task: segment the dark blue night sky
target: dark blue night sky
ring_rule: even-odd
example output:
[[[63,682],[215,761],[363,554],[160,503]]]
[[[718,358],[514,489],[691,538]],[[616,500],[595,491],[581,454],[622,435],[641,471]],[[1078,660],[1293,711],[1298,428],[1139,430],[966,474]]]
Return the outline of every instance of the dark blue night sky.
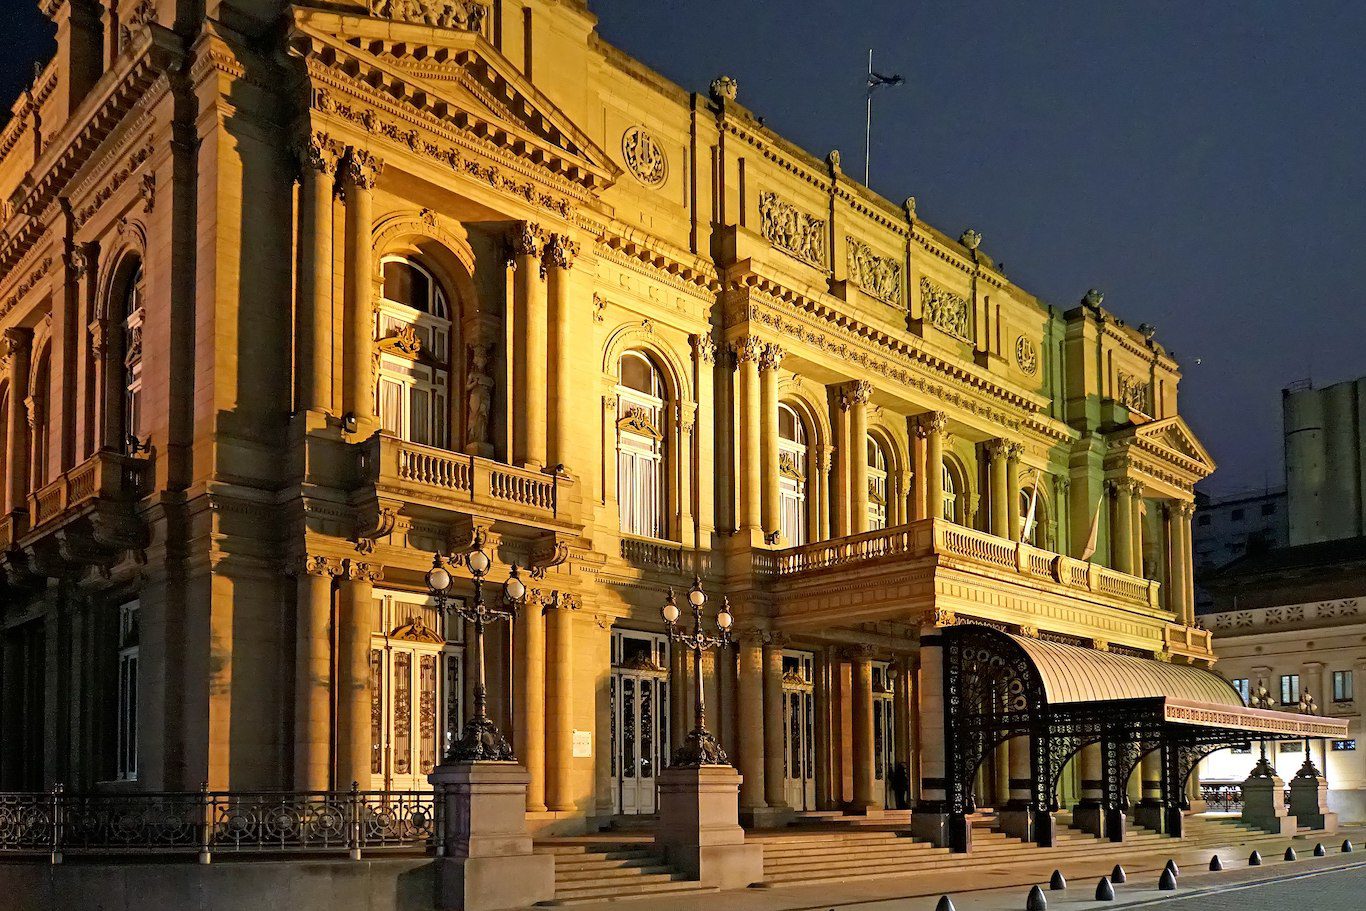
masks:
[[[603,36],[689,89],[702,91],[722,71],[739,79],[741,100],[777,130],[819,155],[839,147],[849,174],[862,172],[864,70],[870,46],[879,70],[905,75],[906,85],[880,90],[875,109],[872,186],[895,202],[915,194],[921,216],[953,236],[969,225],[984,234],[984,247],[1023,286],[1065,309],[1093,285],[1106,291],[1106,305],[1132,324],[1149,321],[1185,367],[1182,410],[1222,466],[1206,487],[1216,492],[1280,481],[1280,389],[1308,376],[1320,385],[1366,373],[1366,299],[1360,280],[1366,231],[1366,115],[1366,4],[1347,2],[863,2],[594,0]],[[0,93],[8,104],[50,47],[35,0],[0,0],[8,20],[0,30]]]

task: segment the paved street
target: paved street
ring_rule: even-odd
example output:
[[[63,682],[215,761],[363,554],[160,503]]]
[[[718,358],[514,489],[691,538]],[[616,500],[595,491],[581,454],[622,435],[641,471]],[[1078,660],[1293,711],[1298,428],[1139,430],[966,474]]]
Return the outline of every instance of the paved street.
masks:
[[[1274,882],[1237,887],[1214,893],[1206,892],[1153,903],[1147,906],[1164,911],[1266,911],[1299,908],[1315,911],[1358,911],[1366,906],[1366,864],[1349,868],[1309,873]]]

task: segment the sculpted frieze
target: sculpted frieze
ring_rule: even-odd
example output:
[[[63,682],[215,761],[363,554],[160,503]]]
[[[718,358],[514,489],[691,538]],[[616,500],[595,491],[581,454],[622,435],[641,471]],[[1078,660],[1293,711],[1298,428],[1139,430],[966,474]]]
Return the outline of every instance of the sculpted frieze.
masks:
[[[871,296],[894,306],[899,306],[901,301],[902,265],[897,259],[878,255],[865,243],[853,237],[847,237],[847,261],[849,274],[863,290]]]
[[[762,235],[775,246],[822,270],[828,266],[826,220],[802,211],[771,192],[762,192],[759,201]]]
[[[963,341],[971,341],[969,301],[963,296],[952,292],[927,277],[922,277],[920,283],[924,316],[925,320],[938,329]]]
[[[476,0],[370,0],[371,15],[392,20],[466,31],[481,31],[488,12],[487,5]]]
[[[1146,415],[1151,414],[1150,390],[1149,384],[1138,377],[1123,371],[1119,371],[1117,379],[1118,391],[1118,400],[1128,409]]]

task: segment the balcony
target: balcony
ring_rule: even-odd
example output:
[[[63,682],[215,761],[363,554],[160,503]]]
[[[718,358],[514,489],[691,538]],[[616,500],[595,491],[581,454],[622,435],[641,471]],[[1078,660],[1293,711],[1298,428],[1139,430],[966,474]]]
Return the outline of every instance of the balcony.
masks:
[[[936,519],[927,519],[895,527],[755,555],[755,569],[768,577],[779,600],[779,616],[794,623],[846,619],[855,621],[904,618],[909,614],[943,611],[996,619],[1018,626],[1107,641],[1118,645],[1208,659],[1213,654],[1209,632],[1174,624],[1172,614],[1161,607],[1159,583]]]
[[[575,481],[571,476],[515,467],[488,459],[406,441],[386,434],[378,434],[360,445],[360,473],[364,484],[373,486],[378,496],[397,499],[414,506],[513,521],[521,524],[553,530],[575,529]]]

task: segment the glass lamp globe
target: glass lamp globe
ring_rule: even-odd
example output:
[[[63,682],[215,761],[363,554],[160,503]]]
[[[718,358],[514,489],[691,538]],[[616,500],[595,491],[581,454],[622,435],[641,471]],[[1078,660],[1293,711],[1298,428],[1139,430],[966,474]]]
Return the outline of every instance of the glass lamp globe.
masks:
[[[450,573],[442,566],[436,562],[426,575],[426,580],[429,587],[432,591],[442,592],[446,591],[450,586],[452,579]]]
[[[688,599],[691,605],[695,607],[701,607],[705,602],[707,597],[705,593],[698,584],[695,584],[688,594]]]
[[[487,572],[490,566],[490,557],[480,549],[476,549],[470,553],[467,558],[468,566],[473,574],[481,576]]]
[[[680,614],[679,609],[674,597],[672,590],[670,590],[668,598],[662,608],[662,615],[666,623],[672,624],[676,622]]]
[[[517,566],[514,564],[511,569],[510,575],[504,587],[505,594],[508,599],[514,602],[520,602],[526,593],[526,589],[525,585],[520,578]]]
[[[718,612],[717,619],[717,624],[720,629],[724,631],[729,629],[733,622],[733,618],[727,598]]]

